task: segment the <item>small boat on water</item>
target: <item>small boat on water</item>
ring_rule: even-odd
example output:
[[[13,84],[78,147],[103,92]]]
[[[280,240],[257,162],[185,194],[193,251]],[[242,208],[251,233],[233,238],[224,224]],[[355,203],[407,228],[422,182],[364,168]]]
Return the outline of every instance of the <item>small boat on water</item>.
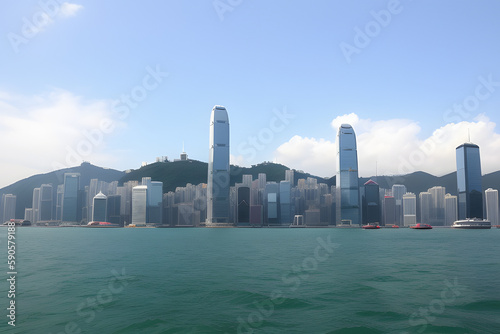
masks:
[[[416,225],[412,226],[410,226],[410,228],[415,229],[432,229],[432,226],[427,224],[417,223]]]
[[[372,223],[368,223],[370,224],[364,225],[361,227],[364,229],[380,229],[380,226],[378,224]]]
[[[399,228],[399,226],[394,224],[394,225],[391,226],[391,228]]]
[[[475,218],[471,219],[458,220],[453,223],[452,228],[467,229],[491,229],[491,221]]]

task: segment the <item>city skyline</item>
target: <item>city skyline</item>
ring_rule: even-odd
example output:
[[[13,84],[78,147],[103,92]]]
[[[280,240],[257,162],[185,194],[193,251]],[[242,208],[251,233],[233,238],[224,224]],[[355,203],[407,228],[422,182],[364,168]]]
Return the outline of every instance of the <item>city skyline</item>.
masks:
[[[0,79],[0,138],[8,143],[0,160],[0,188],[29,176],[79,164],[82,160],[120,170],[136,167],[159,156],[177,156],[183,143],[193,159],[207,161],[204,140],[207,135],[204,114],[208,106],[222,103],[233,112],[231,163],[246,166],[264,161],[273,161],[323,177],[332,177],[335,172],[328,167],[335,164],[335,131],[342,122],[352,124],[358,133],[360,175],[395,174],[421,170],[440,176],[454,170],[450,150],[465,141],[470,129],[471,140],[481,146],[483,153],[483,173],[499,170],[494,154],[499,148],[500,75],[496,64],[500,50],[495,34],[500,25],[494,14],[500,6],[497,1],[465,2],[442,1],[437,4],[402,1],[393,9],[385,0],[366,4],[343,2],[264,2],[242,3],[221,14],[210,1],[196,7],[174,2],[118,5],[114,2],[63,3],[59,8],[44,9],[38,0],[9,4],[9,10],[0,14],[0,30],[4,60],[0,65],[3,75]],[[45,13],[50,19],[30,33],[27,23]],[[129,25],[120,17],[135,17],[139,24]],[[156,140],[164,133],[168,133],[168,140]],[[367,26],[377,30],[366,33]]]

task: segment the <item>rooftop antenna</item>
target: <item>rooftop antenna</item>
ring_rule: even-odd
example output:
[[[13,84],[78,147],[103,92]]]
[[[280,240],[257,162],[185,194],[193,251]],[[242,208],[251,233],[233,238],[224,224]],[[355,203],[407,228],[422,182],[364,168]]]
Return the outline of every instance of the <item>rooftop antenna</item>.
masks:
[[[376,173],[375,178],[377,182],[378,180],[378,162],[376,159],[376,171],[375,175]]]
[[[182,152],[184,153],[185,151],[184,142],[183,140]]]
[[[468,142],[471,143],[470,136],[470,128],[468,128]]]

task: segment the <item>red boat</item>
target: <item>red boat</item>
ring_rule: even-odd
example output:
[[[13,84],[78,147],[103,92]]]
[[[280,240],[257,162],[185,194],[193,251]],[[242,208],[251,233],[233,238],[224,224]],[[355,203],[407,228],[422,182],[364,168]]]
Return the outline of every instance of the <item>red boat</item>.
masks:
[[[399,228],[399,226],[397,225],[393,225],[390,227],[395,228]]]
[[[380,229],[380,226],[377,224],[366,224],[368,225],[363,225],[362,228],[365,229]]]
[[[412,226],[410,226],[410,228],[415,229],[432,229],[432,226],[427,224],[425,224],[417,223],[416,225]]]

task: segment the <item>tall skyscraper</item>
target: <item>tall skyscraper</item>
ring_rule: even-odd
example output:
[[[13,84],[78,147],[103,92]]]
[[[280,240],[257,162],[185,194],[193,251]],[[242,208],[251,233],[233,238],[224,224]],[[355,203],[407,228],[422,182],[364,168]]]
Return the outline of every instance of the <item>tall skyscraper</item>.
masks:
[[[386,196],[384,197],[383,208],[383,221],[385,226],[391,226],[395,224],[396,224],[396,202],[394,197],[392,196]]]
[[[250,188],[244,185],[237,187],[237,224],[240,226],[250,226]]]
[[[291,202],[291,183],[288,181],[281,181],[279,185],[280,197],[279,195],[280,207],[279,211],[280,215],[280,221],[281,225],[290,225],[293,221],[292,209]]]
[[[414,193],[406,193],[403,197],[402,202],[403,200],[403,220],[404,226],[408,226],[415,225],[416,223],[416,197]]]
[[[33,193],[32,203],[33,215],[33,220],[32,222],[34,226],[39,220],[39,216],[40,196],[40,188],[34,188]]]
[[[12,194],[4,194],[3,197],[3,221],[2,223],[10,220],[11,219],[15,219],[16,206],[17,196]]]
[[[457,200],[457,196],[453,196],[449,194],[445,194],[445,226],[451,226],[458,218]]]
[[[496,226],[494,225],[499,225],[499,207],[498,194],[498,190],[497,190],[490,188],[485,191],[486,210],[486,214],[487,218],[491,223],[491,225]]]
[[[279,184],[272,182],[268,182],[265,189],[266,199],[265,211],[266,213],[266,221],[267,225],[279,225]]]
[[[141,185],[139,186],[135,186],[132,190],[132,224],[135,224],[137,226],[145,226],[147,222],[147,186]]]
[[[229,162],[230,146],[230,138],[228,114],[224,106],[214,106],[211,114],[210,127],[210,139],[208,171],[207,208],[207,226],[226,225],[230,225],[230,202],[229,198],[230,182],[230,166]]]
[[[426,224],[430,224],[431,220],[430,218],[431,214],[432,198],[432,196],[430,192],[422,192],[419,194],[420,210],[420,223]]]
[[[80,173],[64,173],[64,179],[62,209],[62,216],[61,220],[64,222],[70,222],[74,223],[78,222],[81,215],[79,208],[79,199],[80,177]]]
[[[399,184],[394,184],[392,187],[392,194],[395,199],[395,211],[396,224],[400,226],[404,225],[403,224],[403,213],[402,202],[403,196],[407,191],[407,190],[406,186]]]
[[[458,211],[459,219],[474,218],[483,218],[483,208],[481,171],[480,154],[479,148],[477,145],[470,143],[464,143],[456,148],[457,176],[458,200]]]
[[[438,226],[443,226],[445,219],[445,197],[446,191],[445,187],[440,186],[436,186],[429,189],[428,191],[431,195],[430,224]]]
[[[342,223],[349,223],[358,226],[361,222],[360,216],[358,168],[358,164],[356,138],[355,133],[351,125],[347,124],[342,124],[339,128],[337,136],[337,154],[336,189],[337,193],[336,200],[336,206],[337,224]]]
[[[380,213],[380,199],[379,186],[374,180],[368,180],[364,185],[362,200],[363,216],[363,224],[376,223],[381,224]]]
[[[147,222],[150,224],[155,224],[159,225],[162,224],[162,215],[163,211],[162,207],[163,199],[163,182],[155,181],[151,181],[148,185],[148,190],[147,194],[148,198],[147,209],[148,210],[147,217]]]
[[[105,195],[101,192],[98,193],[98,194],[94,196],[93,200],[93,204],[92,221],[101,222],[107,222],[107,196]]]
[[[38,216],[38,221],[51,221],[53,217],[52,210],[53,212],[53,188],[52,184],[42,184],[39,189],[40,189],[39,197]]]

